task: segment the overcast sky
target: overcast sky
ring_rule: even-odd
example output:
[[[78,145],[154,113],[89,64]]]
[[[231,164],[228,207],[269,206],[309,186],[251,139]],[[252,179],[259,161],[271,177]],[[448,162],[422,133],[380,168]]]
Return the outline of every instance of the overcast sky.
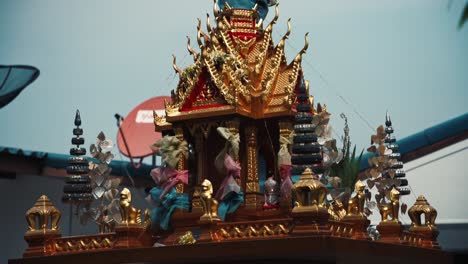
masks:
[[[186,36],[196,37],[196,20],[199,16],[205,22],[206,13],[212,14],[212,0],[155,1],[151,0],[128,1],[120,0],[40,0],[0,0],[0,64],[29,64],[41,69],[41,76],[9,105],[0,110],[0,146],[20,147],[24,149],[61,153],[68,153],[75,109],[80,108],[88,146],[102,129],[111,138],[116,138],[115,112],[126,116],[138,103],[155,96],[170,94],[170,89],[176,88],[177,80],[172,69],[172,54],[176,54],[180,66],[186,66],[193,60],[186,52]],[[290,62],[302,47],[304,33],[310,32],[310,47],[303,61],[305,76],[311,83],[311,92],[318,102],[327,103],[337,137],[342,134],[342,121],[338,115],[343,112],[348,115],[352,142],[357,144],[359,149],[367,148],[372,130],[384,122],[385,110],[389,110],[393,119],[396,138],[402,138],[467,112],[468,86],[468,25],[457,31],[457,23],[466,0],[455,0],[448,6],[449,1],[407,0],[367,0],[343,1],[280,0],[280,18],[274,30],[276,43],[286,30],[286,19],[292,17],[292,33],[286,46],[286,55]],[[272,19],[271,11],[266,22]]]

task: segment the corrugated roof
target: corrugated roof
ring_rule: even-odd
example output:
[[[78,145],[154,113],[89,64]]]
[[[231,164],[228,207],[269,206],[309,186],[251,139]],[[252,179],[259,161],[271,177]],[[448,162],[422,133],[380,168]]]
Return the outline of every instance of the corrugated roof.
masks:
[[[48,153],[44,152],[32,151],[23,150],[18,148],[0,146],[0,154],[3,153],[5,153],[17,156],[31,157],[34,158],[42,159],[47,157]]]
[[[68,165],[68,160],[71,156],[70,155],[32,151],[23,150],[18,148],[4,147],[0,147],[0,154],[4,153],[20,157],[29,157],[36,158],[43,161],[43,167],[49,167],[59,169],[65,169]],[[149,174],[152,168],[152,165],[143,164],[137,169],[132,166],[130,162],[114,160],[109,164],[112,169],[112,175],[125,176],[129,175],[133,177],[144,177],[150,178]],[[88,158],[89,161],[93,160],[92,158]]]

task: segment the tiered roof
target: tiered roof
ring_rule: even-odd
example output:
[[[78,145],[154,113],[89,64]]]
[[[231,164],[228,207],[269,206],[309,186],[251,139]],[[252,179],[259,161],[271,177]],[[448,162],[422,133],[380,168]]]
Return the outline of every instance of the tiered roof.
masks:
[[[212,27],[208,14],[206,26],[208,33],[204,33],[201,28],[201,21],[199,20],[197,34],[197,42],[201,52],[197,52],[191,48],[189,38],[187,47],[189,52],[194,57],[194,63],[183,70],[177,66],[175,56],[173,63],[174,70],[179,74],[180,78],[177,88],[171,92],[172,102],[166,102],[166,118],[168,122],[197,118],[202,113],[210,115],[221,115],[237,113],[247,117],[258,119],[293,114],[294,91],[302,77],[301,60],[308,47],[307,33],[304,47],[288,65],[284,52],[285,43],[291,31],[289,19],[287,31],[275,47],[272,38],[272,30],[279,16],[279,10],[276,4],[275,17],[264,29],[263,20],[259,18],[257,7],[250,9],[235,9],[226,4],[221,12],[215,3],[214,14],[216,27]],[[156,116],[156,125],[164,125],[165,120]]]

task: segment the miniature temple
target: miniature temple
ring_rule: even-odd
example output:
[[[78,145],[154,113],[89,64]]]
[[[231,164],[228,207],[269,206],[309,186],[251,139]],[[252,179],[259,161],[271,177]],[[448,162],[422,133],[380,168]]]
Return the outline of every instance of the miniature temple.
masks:
[[[110,197],[105,213],[118,211],[115,216],[103,215],[101,225],[108,221],[114,224],[108,229],[100,228],[100,234],[78,237],[62,237],[56,225],[61,215],[46,196],[41,197],[27,214],[29,228],[24,237],[29,245],[23,260],[32,257],[63,256],[63,262],[68,255],[84,261],[93,259],[79,256],[93,251],[96,258],[112,249],[112,253],[128,262],[145,262],[158,261],[148,256],[160,255],[164,258],[164,250],[170,253],[172,244],[196,247],[201,252],[217,251],[210,246],[215,243],[231,250],[244,241],[255,242],[261,248],[271,244],[281,252],[292,252],[309,244],[324,251],[323,263],[335,262],[338,248],[356,260],[361,251],[376,258],[392,253],[396,260],[404,256],[416,261],[433,258],[443,260],[450,257],[440,250],[437,241],[438,230],[435,224],[437,212],[422,195],[408,211],[413,223],[407,231],[399,220],[400,210],[400,196],[408,193],[406,180],[397,180],[404,176],[395,140],[391,140],[391,122],[387,114],[387,128],[379,127],[371,142],[379,146],[369,148],[376,156],[370,159],[371,167],[368,172],[360,175],[355,171],[351,190],[335,196],[332,191],[345,190],[339,184],[343,178],[339,170],[330,170],[326,160],[333,156],[318,139],[317,127],[327,125],[330,115],[324,106],[314,107],[313,97],[309,93],[309,83],[304,80],[301,63],[308,46],[307,33],[304,46],[289,63],[285,56],[284,47],[292,28],[288,20],[286,34],[275,44],[272,39],[272,32],[279,15],[278,3],[275,7],[275,16],[267,25],[264,19],[268,8],[267,1],[239,1],[214,1],[214,22],[208,15],[205,34],[199,19],[197,30],[198,53],[191,47],[189,38],[187,47],[195,62],[184,69],[178,67],[174,55],[173,68],[179,75],[178,85],[171,93],[171,101],[165,103],[165,117],[154,112],[155,130],[165,136],[151,147],[161,154],[164,165],[150,172],[156,186],[147,193],[154,209],[134,208],[128,188],[119,191],[110,183],[108,188],[95,183],[100,176],[91,170],[86,190],[87,200],[92,187],[94,198]],[[381,221],[374,231],[379,235],[371,235],[368,218],[372,198],[369,191],[374,186],[380,187],[376,206],[381,215]],[[69,161],[72,168],[83,167],[85,149]],[[143,259],[132,259],[115,249],[141,249],[137,255]],[[105,153],[93,146],[91,151],[94,157],[106,162],[109,158],[100,159]],[[77,173],[70,169],[71,179],[85,178],[89,170]],[[355,156],[348,153],[345,162],[355,164]],[[72,140],[77,147],[85,142],[81,138]],[[79,127],[73,131],[78,138],[83,132]],[[74,191],[67,187],[67,198]],[[95,194],[96,186],[104,190]],[[158,250],[158,254],[151,254],[150,249]],[[336,151],[336,142],[329,145]],[[193,261],[205,261],[195,256]],[[289,250],[287,244],[296,245]],[[104,142],[105,136],[97,138]],[[167,247],[151,248],[156,245]]]
[[[265,163],[269,170],[275,172],[275,179],[280,180],[274,161],[280,142],[280,135],[289,136],[294,118],[294,93],[302,79],[301,60],[308,47],[307,36],[305,46],[289,65],[284,53],[284,47],[291,30],[289,22],[287,32],[276,46],[272,40],[272,29],[278,17],[278,7],[276,7],[276,16],[265,28],[257,10],[238,9],[230,7],[227,1],[224,9],[219,11],[215,5],[214,13],[215,27],[211,26],[210,17],[207,18],[207,33],[202,32],[200,20],[198,26],[197,41],[200,49],[198,53],[191,48],[189,39],[188,48],[195,62],[184,70],[177,68],[174,56],[174,69],[181,76],[176,90],[171,92],[172,101],[166,103],[166,117],[155,116],[156,131],[167,133],[173,132],[175,136],[192,144],[197,152],[194,164],[186,164],[184,156],[179,164],[179,169],[188,169],[196,176],[193,184],[200,184],[205,178],[209,178],[216,188],[220,184],[216,179],[222,179],[224,175],[217,175],[214,169],[214,159],[226,142],[216,131],[216,127],[227,127],[231,136],[240,138],[238,155],[233,159],[241,165],[241,186],[245,191],[245,208],[256,209],[261,203],[258,162],[260,157]],[[197,211],[201,208],[196,196],[192,203],[192,210]],[[260,175],[264,180],[266,175]]]

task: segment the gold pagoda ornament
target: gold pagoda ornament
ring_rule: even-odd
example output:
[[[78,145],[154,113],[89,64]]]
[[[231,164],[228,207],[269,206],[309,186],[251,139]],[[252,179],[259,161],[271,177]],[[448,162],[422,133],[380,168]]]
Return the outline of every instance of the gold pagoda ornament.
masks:
[[[28,231],[26,232],[24,237],[28,244],[28,247],[23,255],[24,257],[37,256],[45,256],[50,254],[53,250],[51,247],[47,246],[45,242],[53,238],[61,237],[61,233],[58,226],[61,215],[61,213],[52,203],[46,195],[42,195],[35,203],[33,207],[26,212],[26,220],[28,224]]]
[[[437,210],[429,204],[424,196],[420,195],[417,199],[414,205],[409,209],[408,213],[410,218],[412,222],[409,231],[423,237],[422,244],[421,246],[425,247],[434,248],[440,248],[436,240],[440,230],[436,226],[435,222],[437,215]],[[425,222],[421,222],[422,215],[424,215]]]
[[[59,221],[61,216],[61,212],[55,207],[46,195],[42,195],[35,203],[33,207],[29,209],[26,213],[26,219],[28,224],[28,228],[27,235],[35,232],[43,233],[48,232],[54,232],[60,234],[58,226]],[[50,228],[49,225],[49,218],[50,220]]]
[[[319,181],[317,175],[313,173],[311,169],[307,167],[302,174],[299,180],[293,185],[292,190],[293,198],[295,201],[291,214],[294,219],[296,226],[293,231],[293,235],[323,235],[329,232],[328,227],[328,223],[329,215],[328,210],[324,204],[327,193],[325,185]]]

